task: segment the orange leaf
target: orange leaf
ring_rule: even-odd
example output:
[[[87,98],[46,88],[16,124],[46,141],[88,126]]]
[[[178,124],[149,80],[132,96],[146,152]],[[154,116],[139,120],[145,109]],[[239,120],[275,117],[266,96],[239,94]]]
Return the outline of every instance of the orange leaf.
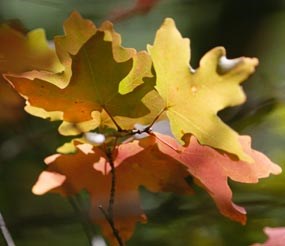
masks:
[[[26,34],[14,29],[7,25],[3,24],[4,25],[0,25],[0,73],[20,73],[32,70],[39,70],[43,69],[53,71],[59,63],[55,51],[48,47],[48,44],[46,40],[44,31],[41,29],[37,29],[30,32]]]
[[[122,47],[120,35],[114,31],[111,22],[104,22],[98,29],[89,20],[85,20],[75,11],[64,24],[66,35],[55,39],[56,49],[60,59],[65,68],[63,72],[57,73],[42,71],[33,71],[20,74],[7,74],[6,78],[27,101],[26,111],[33,115],[54,120],[64,120],[59,130],[64,135],[74,135],[95,129],[105,120],[102,114],[106,113],[114,118],[122,129],[132,129],[135,123],[149,124],[162,108],[162,102],[154,88],[154,81],[151,69],[152,63],[149,55],[144,51],[140,52]]]
[[[21,109],[23,105],[23,101],[10,87],[3,79],[2,74],[7,72],[16,73],[20,73],[34,69],[42,69],[53,70],[58,61],[55,52],[49,48],[43,30],[38,29],[28,33],[25,33],[22,26],[17,23],[11,23],[9,24],[4,24],[0,25],[0,113],[1,111],[0,120],[2,122],[10,122],[18,119],[22,114]]]
[[[184,179],[188,174],[185,167],[175,160],[159,151],[153,136],[142,140],[120,145],[114,158],[116,167],[116,181],[114,211],[115,225],[124,241],[130,238],[135,227],[136,222],[146,222],[146,217],[141,208],[138,188],[142,185],[153,192],[177,192],[183,194],[190,194],[192,191]],[[51,190],[59,193],[63,195],[70,195],[75,194],[84,189],[90,193],[92,206],[91,216],[95,222],[101,225],[103,234],[110,240],[112,245],[116,245],[116,241],[111,230],[109,225],[98,208],[101,204],[107,210],[110,195],[111,175],[108,171],[109,166],[105,155],[99,148],[86,144],[81,145],[77,145],[78,152],[73,155],[55,155],[46,159],[49,168],[41,174],[37,182],[33,188],[33,192],[40,195]]]
[[[125,241],[131,236],[137,221],[145,222],[145,216],[139,205],[139,198],[138,187],[141,185],[153,192],[168,191],[184,194],[190,194],[190,189],[184,179],[190,174],[206,189],[217,205],[222,214],[232,219],[244,224],[246,220],[245,209],[232,203],[232,192],[227,182],[228,178],[238,182],[255,183],[261,178],[267,177],[270,173],[277,174],[281,172],[280,167],[273,163],[263,154],[250,148],[250,138],[246,136],[240,137],[240,142],[245,152],[251,156],[255,162],[250,164],[237,160],[233,157],[206,146],[200,145],[194,137],[184,139],[189,144],[183,148],[174,138],[156,133],[143,139],[119,145],[113,157],[116,171],[115,222]],[[51,190],[66,195],[74,194],[84,189],[90,193],[93,207],[92,214],[94,221],[102,226],[104,235],[114,241],[111,230],[97,207],[101,204],[105,209],[108,205],[111,179],[110,168],[104,152],[99,148],[87,144],[77,145],[78,152],[74,155],[57,155],[49,157],[46,162],[50,167],[40,175],[39,179],[33,188],[34,194],[42,194]]]

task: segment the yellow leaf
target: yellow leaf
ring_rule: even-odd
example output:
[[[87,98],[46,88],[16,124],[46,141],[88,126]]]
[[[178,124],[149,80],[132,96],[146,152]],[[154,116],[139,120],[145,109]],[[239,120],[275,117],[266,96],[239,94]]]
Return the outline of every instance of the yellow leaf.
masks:
[[[156,88],[166,104],[167,115],[170,121],[172,131],[175,137],[181,142],[183,137],[186,133],[190,133],[196,136],[200,143],[234,154],[243,160],[248,161],[252,160],[243,150],[238,140],[238,134],[228,126],[217,116],[217,112],[226,107],[238,105],[245,101],[245,96],[243,91],[239,84],[247,78],[253,72],[259,61],[255,58],[248,58],[242,57],[227,63],[226,54],[224,48],[220,47],[215,48],[210,51],[201,59],[199,68],[195,71],[189,66],[190,56],[189,39],[183,38],[177,29],[173,20],[168,18],[157,32],[154,45],[147,47],[152,58],[157,77]]]

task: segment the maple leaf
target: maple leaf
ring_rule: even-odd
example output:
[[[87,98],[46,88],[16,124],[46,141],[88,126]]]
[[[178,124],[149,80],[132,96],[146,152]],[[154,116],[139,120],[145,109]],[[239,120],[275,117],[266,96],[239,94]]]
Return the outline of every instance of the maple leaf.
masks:
[[[27,33],[16,23],[12,27],[7,24],[0,25],[0,98],[0,112],[1,110],[0,121],[3,122],[12,121],[17,119],[22,115],[19,109],[23,107],[23,102],[21,99],[10,87],[3,78],[1,74],[9,72],[19,73],[35,69],[44,69],[42,68],[52,71],[60,64],[54,51],[48,47],[48,46],[43,29],[38,29],[31,32]]]
[[[167,18],[157,33],[153,46],[147,47],[152,58],[157,77],[156,88],[165,102],[167,110],[167,115],[170,121],[171,129],[174,135],[180,142],[185,133],[190,133],[196,136],[200,143],[208,145],[234,154],[243,160],[251,161],[250,157],[243,152],[242,147],[238,140],[238,134],[220,120],[216,113],[226,107],[239,105],[245,101],[245,96],[239,84],[247,78],[253,71],[259,60],[252,58],[247,58],[243,57],[227,62],[224,48],[220,47],[215,48],[210,51],[201,59],[199,68],[195,71],[189,66],[190,54],[189,39],[183,38],[176,28],[173,19]],[[222,64],[219,68],[219,63]]]
[[[186,166],[190,174],[196,179],[198,184],[203,186],[213,199],[222,214],[230,218],[243,224],[246,224],[246,213],[245,209],[237,205],[232,202],[232,192],[228,184],[228,177],[234,181],[245,183],[257,183],[259,179],[267,177],[271,174],[277,174],[281,173],[281,168],[277,165],[273,163],[263,154],[251,148],[251,141],[249,136],[240,136],[239,141],[245,153],[246,153],[255,161],[249,164],[249,163],[235,159],[234,156],[216,150],[210,147],[199,144],[196,138],[193,136],[186,135],[184,140],[188,144],[184,147],[175,141],[176,140],[168,136],[156,133],[154,134],[158,137],[157,143],[161,152],[168,155],[177,160]]]
[[[191,194],[192,190],[187,183],[184,178],[189,175],[185,167],[175,160],[159,151],[156,145],[155,138],[152,137],[120,145],[114,157],[114,163],[116,167],[116,180],[114,210],[114,219],[115,225],[124,241],[128,240],[131,236],[137,222],[146,222],[146,216],[140,206],[140,201],[138,187],[143,186],[153,192],[176,192],[182,194]],[[112,245],[117,245],[114,236],[108,223],[98,207],[101,206],[106,209],[108,207],[111,185],[111,176],[108,159],[100,148],[87,144],[76,145],[78,150],[76,154],[70,155],[55,155],[47,158],[45,161],[48,165],[47,170],[42,172],[33,188],[34,193],[40,195],[46,192],[50,191],[59,193],[63,195],[72,195],[77,193],[84,189],[88,191],[91,198],[92,208],[91,215],[95,223],[101,226],[103,235],[109,239]]]
[[[285,227],[278,227],[274,228],[266,227],[264,229],[265,234],[267,234],[268,238],[268,240],[262,244],[258,243],[251,245],[252,246],[282,246],[284,245],[285,235]]]
[[[122,129],[132,129],[135,123],[149,124],[162,108],[162,102],[154,87],[154,79],[151,70],[152,62],[147,52],[137,52],[133,49],[126,49],[121,46],[121,39],[119,34],[115,33],[110,22],[105,22],[97,29],[87,21],[83,20],[79,14],[73,14],[65,25],[65,30],[70,30],[65,37],[57,38],[55,43],[60,57],[67,70],[67,76],[71,73],[70,81],[66,82],[66,76],[61,80],[61,73],[50,73],[34,71],[18,75],[6,75],[6,77],[19,93],[25,97],[28,105],[25,109],[31,114],[45,118],[64,121],[59,130],[64,135],[74,135],[84,131],[89,131],[99,126],[101,122],[101,118],[112,117]],[[73,32],[82,37],[85,29],[80,28],[86,24],[88,28],[84,40],[77,41],[74,48],[72,42],[77,36],[69,33]],[[104,124],[114,125],[105,120]],[[67,56],[67,51],[72,54]]]

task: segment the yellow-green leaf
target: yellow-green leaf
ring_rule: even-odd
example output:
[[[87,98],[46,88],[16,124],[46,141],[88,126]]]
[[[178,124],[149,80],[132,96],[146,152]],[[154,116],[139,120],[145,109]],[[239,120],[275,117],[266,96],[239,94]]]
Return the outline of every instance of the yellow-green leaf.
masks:
[[[238,139],[238,134],[228,126],[217,116],[217,112],[226,107],[238,105],[245,101],[245,96],[243,91],[239,84],[245,80],[254,70],[259,61],[255,58],[247,58],[243,57],[230,61],[225,58],[225,48],[219,47],[213,49],[204,55],[200,62],[200,67],[195,71],[189,66],[190,56],[190,52],[189,39],[183,38],[177,29],[173,20],[167,18],[157,33],[153,46],[149,46],[148,49],[152,58],[157,77],[156,88],[164,100],[166,105],[167,115],[170,121],[172,132],[180,142],[185,133],[190,133],[196,136],[200,143],[208,145],[228,152],[234,154],[243,160],[251,161],[250,157],[244,153]]]

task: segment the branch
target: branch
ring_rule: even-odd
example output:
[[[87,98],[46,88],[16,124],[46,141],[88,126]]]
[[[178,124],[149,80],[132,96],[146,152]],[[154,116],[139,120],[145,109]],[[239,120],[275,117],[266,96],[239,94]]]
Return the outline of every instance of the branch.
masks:
[[[165,112],[166,108],[163,109],[154,119],[151,124],[146,127],[142,130],[137,129],[131,130],[123,130],[117,123],[105,107],[104,109],[118,129],[118,131],[115,135],[111,135],[116,138],[115,139],[113,149],[111,150],[104,147],[108,162],[111,168],[111,185],[109,201],[107,211],[104,209],[102,205],[98,206],[98,207],[102,213],[109,224],[116,239],[120,246],[124,246],[124,243],[119,233],[119,232],[115,226],[114,219],[114,213],[113,208],[115,200],[116,184],[116,174],[115,167],[112,155],[115,149],[117,144],[118,138],[123,137],[132,136],[136,134],[140,134],[145,133],[151,134],[151,128],[156,121],[158,120],[161,115]]]
[[[116,183],[116,179],[115,166],[113,161],[112,152],[113,151],[107,150],[106,151],[106,155],[108,159],[109,164],[111,168],[111,185],[109,202],[107,212],[105,210],[101,205],[99,206],[98,207],[103,214],[105,218],[109,224],[113,232],[113,234],[117,240],[120,246],[124,246],[124,243],[119,233],[119,232],[115,226],[113,210],[114,203],[115,201]]]
[[[10,233],[9,232],[7,228],[3,217],[0,211],[0,225],[3,236],[6,242],[7,246],[15,246],[15,244],[12,238]]]
[[[98,207],[102,213],[112,229],[113,233],[119,244],[119,246],[124,246],[124,244],[118,230],[116,229],[113,218],[110,217],[108,213],[104,210],[104,209],[101,205],[99,206]]]
[[[113,207],[115,199],[116,178],[115,167],[112,156],[112,152],[110,151],[108,151],[107,154],[108,159],[110,167],[111,167],[111,186],[109,202],[108,209],[108,214],[111,219],[113,219]]]

